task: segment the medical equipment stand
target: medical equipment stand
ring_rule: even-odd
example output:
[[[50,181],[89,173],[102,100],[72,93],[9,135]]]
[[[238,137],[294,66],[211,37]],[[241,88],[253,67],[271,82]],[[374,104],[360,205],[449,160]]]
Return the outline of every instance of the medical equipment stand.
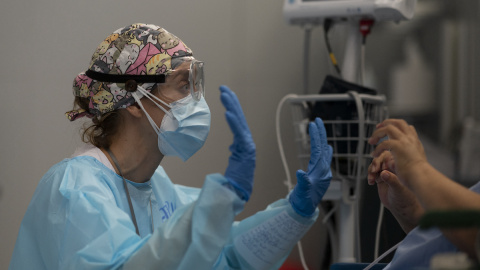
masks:
[[[353,83],[364,84],[364,48],[360,31],[360,18],[368,18],[377,21],[395,21],[410,20],[413,16],[417,0],[392,0],[388,1],[378,0],[334,1],[315,0],[311,1],[297,0],[285,0],[283,11],[288,23],[299,25],[306,28],[306,42],[309,38],[310,27],[324,23],[325,18],[336,19],[336,23],[344,23],[347,18],[348,28],[348,33],[341,72],[342,79]],[[358,148],[355,153],[359,155],[357,159],[357,174],[351,179],[346,180],[341,177],[341,181],[333,181],[330,190],[334,190],[338,183],[342,191],[342,200],[337,200],[339,219],[338,224],[342,226],[339,231],[340,245],[338,262],[355,262],[360,259],[359,228],[354,224],[359,221],[355,214],[358,210],[360,191],[359,180],[363,175],[366,164],[365,157],[360,157],[368,147],[361,148],[366,138],[369,138],[370,126],[386,118],[386,109],[382,109],[384,113],[373,118],[366,117],[363,123],[359,116],[359,126]],[[325,98],[338,98],[333,96],[328,97],[322,94],[322,97],[304,96],[307,100],[294,102],[304,103],[310,98],[319,102]],[[304,74],[305,94],[308,94],[308,68],[305,69]],[[375,103],[375,107],[384,108],[385,97],[376,97],[380,103]],[[358,103],[359,96],[349,92],[348,97]],[[281,155],[283,155],[283,150],[279,133],[279,128],[277,127],[277,133]],[[352,196],[345,196],[344,192],[353,188],[355,192]],[[371,100],[365,96],[360,96],[362,105]],[[281,103],[291,99],[295,100],[300,97],[285,96]],[[285,159],[283,159],[287,177],[290,178]],[[277,109],[277,126],[279,125],[279,109],[281,105]],[[360,130],[362,125],[367,125],[367,130]],[[305,66],[308,66],[308,57],[305,57]],[[332,62],[337,63],[331,53]],[[356,109],[361,112],[361,105]],[[357,246],[356,251],[357,255],[355,255],[355,243]],[[365,109],[366,116],[370,116]],[[333,122],[331,124],[342,124]],[[288,185],[292,184],[287,180]],[[339,99],[347,98],[343,96]]]
[[[361,255],[359,249],[356,256],[354,248],[356,245],[358,250],[359,248],[359,228],[355,226],[359,217],[355,215],[355,207],[358,211],[360,191],[361,170],[356,177],[357,178],[355,192],[353,200],[345,200],[345,198],[339,202],[339,224],[344,224],[339,233],[339,243],[340,248],[339,253],[339,262],[360,262],[361,258]],[[361,35],[359,30],[359,20],[351,18],[348,22],[348,33],[345,50],[344,58],[345,60],[342,66],[342,78],[351,82],[357,82],[358,69],[361,43]],[[352,188],[352,182],[346,181],[342,181],[342,189],[347,190]],[[363,143],[358,144],[357,154],[363,154],[363,149],[362,148]],[[359,134],[370,135],[360,131],[363,125],[359,118]],[[366,138],[359,138],[359,142],[365,139]],[[358,157],[358,163],[362,157]],[[357,111],[359,107],[359,104],[357,104]],[[359,117],[361,115],[359,110]],[[357,237],[355,233],[357,230]],[[352,238],[354,242],[352,244]]]
[[[308,94],[308,44],[311,27],[324,24],[324,30],[330,28],[325,24],[327,19],[332,20],[336,23],[348,23],[348,31],[344,55],[341,69],[339,69],[333,53],[329,50],[330,56],[340,76],[343,80],[362,85],[365,77],[364,66],[365,59],[364,42],[369,30],[364,28],[365,23],[360,30],[360,20],[364,19],[378,21],[397,21],[410,20],[413,16],[417,0],[363,0],[341,1],[333,0],[329,1],[321,0],[308,1],[304,0],[284,0],[283,14],[289,24],[299,25],[305,28],[305,41],[306,46],[304,64],[304,94]],[[355,224],[359,219],[355,216],[358,208],[360,185],[356,184],[363,173],[360,168],[365,162],[358,157],[358,171],[353,180],[341,180],[339,185],[342,191],[353,189],[355,191],[348,200],[344,195],[338,204],[340,230],[339,235],[340,243],[338,262],[356,262],[361,259],[360,255],[359,230]],[[287,183],[291,189],[290,177],[285,159],[283,159],[287,177]],[[369,135],[361,132],[359,138],[359,146],[363,144],[364,137]],[[279,146],[282,156],[283,152],[278,127],[277,134],[279,141]],[[374,121],[382,121],[387,116],[383,115]],[[357,101],[358,97],[353,94],[349,93],[350,97]],[[277,127],[279,124],[279,114],[277,108]],[[362,154],[360,150],[366,150],[358,148],[356,153]],[[325,35],[328,42],[328,30]],[[284,97],[283,102],[290,97]],[[361,126],[366,123],[357,123]],[[332,183],[336,185],[337,181]],[[301,244],[298,249],[301,250]]]
[[[359,199],[361,192],[361,181],[366,172],[362,167],[368,166],[363,158],[359,156],[357,161],[358,163],[358,170],[355,181],[342,181],[342,188],[343,192],[350,189],[354,188],[355,192],[351,198],[346,200],[344,195],[343,200],[339,202],[339,224],[343,224],[339,232],[339,262],[360,262],[361,258],[360,249],[360,240],[358,218]],[[359,58],[361,54],[361,38],[359,19],[351,17],[348,21],[348,32],[342,68],[342,78],[347,81],[359,83],[358,70],[360,63]],[[371,134],[366,134],[363,130],[365,124],[359,116],[359,133],[367,137],[359,137],[359,146],[356,153],[360,155],[364,152],[364,142]],[[358,116],[363,115],[361,105],[357,104]],[[383,120],[383,118],[371,119],[377,122]],[[357,252],[355,252],[355,245],[357,248]],[[356,187],[353,186],[354,182],[356,183]],[[382,104],[385,103],[384,97]],[[365,146],[365,150],[369,148]],[[365,153],[369,154],[371,151]]]

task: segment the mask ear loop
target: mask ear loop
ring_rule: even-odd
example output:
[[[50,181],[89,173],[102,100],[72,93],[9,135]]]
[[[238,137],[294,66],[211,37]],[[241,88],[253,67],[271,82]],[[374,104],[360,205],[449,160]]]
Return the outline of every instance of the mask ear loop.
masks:
[[[144,107],[137,92],[138,92],[152,101],[153,103],[167,114],[169,114],[169,111],[165,110],[162,106],[158,105],[150,96],[152,96],[156,99],[157,99],[163,104],[169,107],[171,107],[170,106],[147,91],[142,87],[138,85],[137,91],[133,92],[132,95],[140,107],[144,112],[146,114],[147,118],[151,124],[154,128],[157,134],[160,134],[160,129],[151,117],[147,112]]]
[[[137,89],[141,94],[149,99],[153,102],[159,107],[166,113],[168,113],[165,109],[156,103],[153,99],[161,103],[169,108],[171,108],[171,106],[164,101],[154,95],[150,92],[146,91],[143,87],[139,86],[138,85]]]

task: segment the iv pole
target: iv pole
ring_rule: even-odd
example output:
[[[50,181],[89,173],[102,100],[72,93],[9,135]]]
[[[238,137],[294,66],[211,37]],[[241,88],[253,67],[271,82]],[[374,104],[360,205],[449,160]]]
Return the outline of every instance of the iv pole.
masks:
[[[339,238],[339,262],[346,263],[351,263],[356,262],[361,259],[355,257],[355,250],[357,237],[356,236],[355,219],[358,218],[355,213],[355,208],[359,201],[359,194],[354,194],[355,199],[351,203],[341,199],[337,202],[339,207],[339,230],[338,234]],[[348,21],[348,33],[342,66],[342,76],[344,80],[354,83],[358,83],[358,71],[361,40],[361,35],[359,29],[359,20],[351,17]],[[342,181],[342,192],[348,192],[352,189],[351,182],[347,181]]]

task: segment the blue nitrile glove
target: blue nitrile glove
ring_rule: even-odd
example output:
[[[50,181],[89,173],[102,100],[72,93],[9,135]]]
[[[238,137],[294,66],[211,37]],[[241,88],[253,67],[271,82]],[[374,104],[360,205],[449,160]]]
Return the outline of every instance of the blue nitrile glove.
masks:
[[[311,157],[308,166],[308,171],[299,170],[296,172],[297,184],[290,195],[289,200],[293,208],[299,215],[306,216],[311,216],[322,199],[329,186],[332,175],[330,168],[333,150],[331,146],[327,144],[326,131],[323,122],[320,118],[316,118],[315,123],[311,122],[309,125],[310,140],[311,148]]]
[[[233,144],[229,148],[231,154],[228,166],[225,172],[225,177],[238,192],[243,200],[248,201],[249,198],[252,191],[255,166],[256,162],[256,147],[253,141],[251,133],[248,126],[241,107],[237,97],[227,86],[220,86],[221,96],[221,100],[226,110],[226,119],[234,136]]]

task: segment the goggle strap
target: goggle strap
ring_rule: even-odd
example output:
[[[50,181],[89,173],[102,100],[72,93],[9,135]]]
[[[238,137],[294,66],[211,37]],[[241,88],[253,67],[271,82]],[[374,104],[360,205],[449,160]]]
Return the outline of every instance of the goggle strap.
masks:
[[[115,74],[107,74],[99,72],[94,71],[89,69],[84,73],[90,78],[102,82],[125,83],[129,80],[134,80],[138,83],[165,83],[166,74],[145,75]]]

